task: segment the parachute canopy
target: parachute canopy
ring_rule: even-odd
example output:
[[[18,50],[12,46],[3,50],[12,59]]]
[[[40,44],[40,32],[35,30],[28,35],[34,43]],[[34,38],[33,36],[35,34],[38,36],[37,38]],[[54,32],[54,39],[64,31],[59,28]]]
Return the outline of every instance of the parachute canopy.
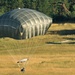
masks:
[[[4,14],[5,15],[0,16],[0,37],[10,37],[18,39],[25,39],[40,35],[44,35],[47,31],[49,27],[50,27],[52,22],[52,18],[47,16],[44,14],[35,10],[24,8],[20,9],[22,8],[18,9],[15,9]]]

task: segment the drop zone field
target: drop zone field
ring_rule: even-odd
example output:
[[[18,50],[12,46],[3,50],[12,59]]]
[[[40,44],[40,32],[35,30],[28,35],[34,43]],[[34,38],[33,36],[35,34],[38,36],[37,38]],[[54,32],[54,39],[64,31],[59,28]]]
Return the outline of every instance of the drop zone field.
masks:
[[[43,35],[31,38],[32,39],[22,40],[18,40],[10,38],[6,37],[8,38],[0,38],[0,75],[75,75],[75,33],[74,35],[75,31],[75,24],[67,23],[63,24],[65,25],[61,24],[52,24],[52,26],[51,26],[46,34],[47,35]],[[18,65],[17,62],[19,60],[24,58],[28,58],[29,60],[25,63],[22,64],[22,63]],[[26,71],[22,73],[20,70],[23,66],[24,67],[26,68]]]

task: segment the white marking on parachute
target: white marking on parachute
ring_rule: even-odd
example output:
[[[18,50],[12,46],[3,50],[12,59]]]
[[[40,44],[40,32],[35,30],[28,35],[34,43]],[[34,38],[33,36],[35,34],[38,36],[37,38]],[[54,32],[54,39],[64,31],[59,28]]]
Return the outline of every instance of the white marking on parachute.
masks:
[[[16,63],[22,63],[28,61],[28,59],[26,58],[21,60],[20,60]]]

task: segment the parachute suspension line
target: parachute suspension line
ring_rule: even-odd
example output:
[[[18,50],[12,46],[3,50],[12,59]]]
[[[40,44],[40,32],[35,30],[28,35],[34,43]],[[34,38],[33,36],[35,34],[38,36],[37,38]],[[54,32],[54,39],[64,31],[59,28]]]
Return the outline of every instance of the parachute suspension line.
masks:
[[[24,68],[25,66],[20,64],[21,64],[24,64],[25,62],[23,63],[21,62],[21,64],[20,63],[18,63],[18,61],[19,61],[24,58],[22,58],[22,53],[21,50],[19,50],[20,48],[18,48],[18,41],[17,40],[16,47],[17,47],[17,49],[15,50],[20,51],[20,54],[19,54],[19,60],[18,60],[17,63],[20,66],[20,68]],[[21,65],[21,66],[20,66]]]
[[[27,55],[29,56],[27,57],[29,61],[31,56],[32,57],[32,54],[34,54],[36,50],[35,49],[36,47],[38,47],[37,45],[36,47],[31,47],[31,49],[29,49],[29,47],[26,47],[29,51],[27,51]],[[29,64],[29,62],[26,62],[25,66],[27,66],[27,64]],[[33,37],[32,40],[34,40]],[[32,41],[31,43],[33,43]],[[31,52],[32,52],[32,53]],[[30,53],[31,53],[31,54]]]
[[[17,61],[11,53],[7,50],[8,52],[15,62],[16,64]],[[19,67],[20,67],[19,63],[18,66]]]
[[[17,64],[17,61],[18,59],[14,57],[12,53],[16,53],[15,50],[18,50],[13,48],[11,50],[7,50],[11,57],[12,57],[13,61],[15,61],[15,62],[18,66],[20,68],[21,67],[20,64]],[[14,47],[16,46],[18,49],[18,45],[13,43]],[[10,51],[11,51],[11,52],[10,53]],[[21,56],[20,57],[21,59]]]
[[[14,51],[12,50],[8,50],[4,43],[1,44],[4,45],[6,49],[6,50],[10,55],[14,61],[13,62],[15,61],[16,64],[17,61],[14,57],[9,51]],[[20,67],[19,63],[18,66],[19,67]]]
[[[19,60],[17,59],[18,61],[16,61],[17,65],[19,66],[19,68],[24,68],[27,62],[27,61],[21,61],[22,60],[26,59],[22,57],[22,52],[21,52],[22,50],[19,49],[23,49],[23,48],[18,48],[19,45],[18,45],[19,44],[18,41],[17,42],[16,44],[13,45],[16,46],[16,49],[14,50],[13,51],[17,50],[16,51],[20,51],[20,54],[19,54]],[[18,61],[21,61],[21,62],[18,63]],[[14,52],[15,54],[16,52]],[[25,49],[25,48],[24,48]],[[27,59],[28,60],[28,59]]]
[[[14,53],[16,53],[15,50],[18,52],[19,51],[20,51],[19,58],[18,60],[18,57],[16,62],[19,68],[21,68],[21,67],[20,63],[17,63],[19,59],[20,61],[22,59],[21,52],[18,47],[18,43],[19,45],[18,40],[16,44],[13,45],[16,46],[16,50],[15,48]]]

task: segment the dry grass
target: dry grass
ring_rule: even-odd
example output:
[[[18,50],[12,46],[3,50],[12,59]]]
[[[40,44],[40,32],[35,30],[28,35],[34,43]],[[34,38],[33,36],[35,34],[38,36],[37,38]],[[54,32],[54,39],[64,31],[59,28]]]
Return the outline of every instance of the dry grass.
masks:
[[[50,31],[54,31],[58,30],[59,31],[67,29],[68,30],[73,30],[75,29],[75,25],[73,24],[67,24],[61,25],[53,24],[48,31],[46,35],[42,36],[43,35],[35,37],[34,37],[30,39],[24,40],[17,40],[9,38],[4,38],[6,39],[1,38],[0,41],[0,59],[1,57],[0,62],[0,75],[75,75],[75,43],[67,44],[63,44],[55,43],[53,42],[57,42],[65,40],[72,40],[73,43],[75,40],[75,36],[74,34],[68,35],[70,34],[64,35],[59,35],[58,33],[54,34],[50,34]],[[23,58],[29,58],[29,61],[24,65],[25,64],[20,64],[20,68],[19,68],[16,62],[21,59]],[[20,69],[23,66],[26,68],[26,72],[22,73],[21,74]]]

